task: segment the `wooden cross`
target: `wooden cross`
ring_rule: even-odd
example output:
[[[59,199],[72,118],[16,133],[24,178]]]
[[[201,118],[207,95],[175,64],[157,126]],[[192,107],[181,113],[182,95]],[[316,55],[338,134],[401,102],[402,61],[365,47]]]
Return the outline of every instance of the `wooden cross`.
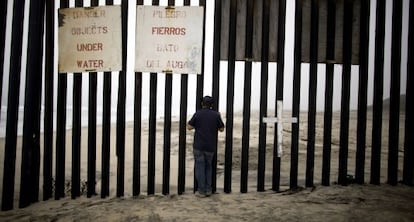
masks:
[[[281,156],[283,153],[283,128],[283,123],[285,123],[285,122],[282,115],[283,106],[283,102],[282,100],[278,100],[277,103],[277,117],[263,117],[263,123],[277,123],[277,151],[278,157],[282,157]],[[292,117],[290,121],[292,123],[297,123],[297,117]]]

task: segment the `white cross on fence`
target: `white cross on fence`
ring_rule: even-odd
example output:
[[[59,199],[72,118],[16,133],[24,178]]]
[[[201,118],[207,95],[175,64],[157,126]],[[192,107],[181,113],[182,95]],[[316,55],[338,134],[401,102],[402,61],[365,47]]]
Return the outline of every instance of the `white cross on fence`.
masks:
[[[263,123],[267,123],[265,124],[272,123],[277,123],[277,151],[278,157],[282,157],[281,156],[283,153],[283,123],[285,123],[285,122],[282,115],[283,106],[283,102],[282,100],[278,100],[277,103],[277,117],[263,117]],[[292,117],[290,121],[292,123],[297,123],[297,117]]]

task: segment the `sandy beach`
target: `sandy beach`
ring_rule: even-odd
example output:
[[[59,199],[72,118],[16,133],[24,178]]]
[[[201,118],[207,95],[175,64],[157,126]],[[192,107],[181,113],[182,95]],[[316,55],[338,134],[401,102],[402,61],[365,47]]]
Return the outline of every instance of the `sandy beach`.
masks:
[[[219,193],[207,198],[198,198],[191,194],[163,196],[159,195],[122,198],[112,198],[102,199],[98,197],[89,198],[83,197],[74,200],[67,198],[56,201],[54,200],[36,203],[24,209],[19,209],[0,213],[0,220],[5,221],[414,221],[414,192],[412,187],[400,186],[392,187],[388,185],[375,186],[371,185],[362,185],[340,186],[336,186],[309,188],[278,193],[267,191],[262,193],[252,192],[245,194],[236,193],[228,194]]]
[[[199,198],[193,195],[193,165],[192,148],[193,132],[187,132],[186,172],[186,189],[183,195],[177,195],[178,155],[178,121],[173,117],[171,139],[170,195],[161,195],[162,180],[163,126],[162,119],[157,119],[157,138],[155,195],[146,195],[148,134],[147,123],[143,122],[141,153],[141,196],[132,197],[132,154],[132,146],[133,126],[131,122],[126,125],[125,195],[122,199],[115,197],[116,183],[115,126],[111,130],[111,169],[110,197],[102,200],[99,195],[88,199],[85,194],[74,200],[70,198],[70,186],[68,187],[66,197],[59,200],[41,201],[23,209],[18,209],[18,196],[20,173],[21,151],[19,142],[16,163],[15,210],[0,212],[0,221],[277,221],[414,221],[414,187],[402,185],[392,186],[386,184],[388,135],[388,115],[384,112],[381,170],[381,185],[369,185],[370,168],[371,134],[372,115],[368,114],[367,139],[365,174],[366,185],[351,184],[347,186],[336,185],[338,174],[339,130],[339,113],[334,113],[332,137],[331,186],[321,186],[323,126],[323,113],[317,113],[314,181],[315,187],[305,187],[307,128],[307,112],[300,115],[300,125],[298,189],[289,190],[290,156],[290,124],[285,124],[284,135],[284,153],[281,159],[281,192],[271,192],[273,148],[273,126],[268,126],[267,135],[265,192],[256,192],[257,175],[258,119],[257,113],[252,113],[249,152],[249,170],[248,193],[240,194],[240,170],[242,115],[237,112],[234,120],[232,191],[229,195],[223,192],[224,146],[225,133],[220,133],[218,147],[217,193],[208,198]],[[356,124],[356,112],[351,112],[348,160],[348,174],[352,176],[355,170]],[[86,182],[87,150],[87,128],[82,129],[81,180]],[[100,193],[101,127],[97,128],[97,182],[96,191]],[[71,163],[71,131],[67,131],[66,180],[70,181]],[[401,115],[400,128],[399,178],[402,178],[404,115]],[[3,167],[4,152],[0,152],[0,163]],[[4,147],[4,138],[0,140],[0,145]],[[3,169],[0,173],[1,181],[3,177]],[[286,113],[286,118],[291,114]]]

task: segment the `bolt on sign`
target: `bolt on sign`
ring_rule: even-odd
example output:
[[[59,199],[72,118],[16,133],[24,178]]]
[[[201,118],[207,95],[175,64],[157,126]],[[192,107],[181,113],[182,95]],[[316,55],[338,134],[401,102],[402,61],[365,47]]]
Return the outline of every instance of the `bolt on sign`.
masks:
[[[203,7],[196,6],[168,7],[156,6],[137,6],[136,37],[136,43],[135,72],[153,72],[176,73],[201,74],[202,55],[203,25],[204,12]]]
[[[60,73],[75,72],[118,71],[122,69],[122,55],[121,14],[121,10],[120,6],[103,6],[99,7],[72,8],[59,9],[59,27],[58,31],[59,47],[59,58],[58,69]]]

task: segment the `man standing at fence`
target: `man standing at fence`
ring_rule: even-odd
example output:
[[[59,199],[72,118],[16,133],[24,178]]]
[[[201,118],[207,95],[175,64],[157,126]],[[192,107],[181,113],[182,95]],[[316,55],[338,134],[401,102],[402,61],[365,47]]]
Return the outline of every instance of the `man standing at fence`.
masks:
[[[195,164],[195,172],[198,185],[198,192],[195,194],[199,197],[209,197],[212,193],[212,163],[215,152],[217,143],[217,135],[218,131],[222,132],[224,129],[224,124],[221,118],[220,113],[212,109],[214,103],[213,98],[209,96],[205,96],[202,100],[202,108],[196,112],[188,123],[188,129],[190,130],[195,129],[193,149]]]

